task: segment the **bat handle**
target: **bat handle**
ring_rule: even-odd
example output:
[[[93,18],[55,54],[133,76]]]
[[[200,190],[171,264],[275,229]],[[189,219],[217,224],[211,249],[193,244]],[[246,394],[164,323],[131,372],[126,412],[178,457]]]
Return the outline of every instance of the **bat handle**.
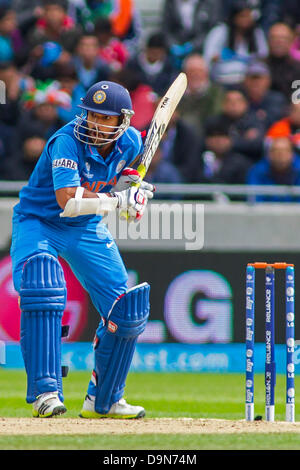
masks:
[[[146,173],[146,169],[145,165],[141,163],[138,167],[137,170],[139,173],[142,181]],[[128,211],[126,210],[122,210],[119,216],[121,220],[128,220],[129,216]],[[134,186],[138,187],[140,186],[140,182],[138,183],[132,183],[131,186]]]

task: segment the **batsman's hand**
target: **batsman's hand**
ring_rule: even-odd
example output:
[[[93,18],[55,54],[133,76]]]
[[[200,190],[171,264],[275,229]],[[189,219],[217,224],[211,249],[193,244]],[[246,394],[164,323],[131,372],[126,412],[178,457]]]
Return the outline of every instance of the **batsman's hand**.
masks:
[[[129,221],[139,221],[144,213],[149,199],[153,199],[154,186],[149,183],[142,181],[140,187],[132,186],[125,190],[118,192],[113,193],[118,199],[118,203],[117,208],[127,211]]]
[[[113,193],[123,191],[127,189],[132,186],[138,186],[143,189],[147,190],[149,183],[143,181],[141,177],[139,172],[135,169],[128,167],[123,170],[119,179],[115,186],[111,189],[112,194]],[[153,192],[155,191],[155,186],[151,185],[153,189],[152,193]]]
[[[115,186],[112,188],[111,192],[117,192],[122,191],[127,189],[132,185],[138,185],[142,182],[139,172],[135,169],[128,167],[123,170],[119,179]]]

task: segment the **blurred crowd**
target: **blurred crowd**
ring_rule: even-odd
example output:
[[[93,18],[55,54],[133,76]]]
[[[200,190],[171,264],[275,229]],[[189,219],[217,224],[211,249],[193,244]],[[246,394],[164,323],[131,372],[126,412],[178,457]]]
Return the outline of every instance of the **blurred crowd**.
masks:
[[[135,113],[131,123],[145,135],[158,101],[180,71],[185,71],[188,81],[188,87],[167,129],[147,175],[147,180],[158,183],[182,183],[269,184],[300,185],[300,0],[161,0],[159,25],[148,28],[146,34],[142,12],[133,0],[0,0],[0,134],[0,180],[28,180],[48,138],[59,128],[77,116],[80,100],[91,85],[100,80],[109,79],[124,85],[130,92]]]

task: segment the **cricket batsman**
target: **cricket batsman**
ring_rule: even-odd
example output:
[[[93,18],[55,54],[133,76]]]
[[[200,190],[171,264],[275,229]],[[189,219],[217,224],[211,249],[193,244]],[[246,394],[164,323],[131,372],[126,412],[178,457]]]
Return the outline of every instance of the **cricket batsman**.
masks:
[[[19,295],[21,314],[21,328],[20,341],[27,377],[27,392],[26,401],[33,404],[33,416],[43,418],[66,413],[62,386],[61,337],[66,333],[62,323],[67,294],[63,270],[58,260],[59,256],[67,261],[75,275],[87,291],[100,316],[100,322],[94,339],[94,368],[80,415],[84,418],[141,418],[146,414],[143,407],[130,405],[123,399],[126,378],[131,364],[137,338],[144,331],[149,313],[149,286],[146,282],[128,290],[127,285],[127,273],[117,247],[105,224],[101,223],[102,214],[112,211],[126,211],[129,221],[140,220],[149,199],[153,197],[153,186],[141,180],[139,173],[130,167],[143,151],[143,146],[140,133],[129,124],[133,111],[129,92],[119,84],[108,81],[102,81],[93,85],[81,102],[82,114],[59,130],[49,139],[27,184],[20,192],[19,202],[14,208],[11,252],[14,286]]]

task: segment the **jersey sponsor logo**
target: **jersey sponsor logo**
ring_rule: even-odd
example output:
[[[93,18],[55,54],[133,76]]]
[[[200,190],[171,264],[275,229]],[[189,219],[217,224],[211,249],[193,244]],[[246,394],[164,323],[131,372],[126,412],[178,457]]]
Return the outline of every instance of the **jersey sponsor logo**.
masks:
[[[70,159],[62,158],[61,159],[57,159],[53,161],[52,166],[52,168],[56,168],[61,167],[70,169],[75,170],[77,170],[78,166],[76,162]]]
[[[95,92],[93,96],[93,100],[96,104],[100,104],[104,102],[106,99],[106,93],[104,91],[100,90],[99,90]]]

